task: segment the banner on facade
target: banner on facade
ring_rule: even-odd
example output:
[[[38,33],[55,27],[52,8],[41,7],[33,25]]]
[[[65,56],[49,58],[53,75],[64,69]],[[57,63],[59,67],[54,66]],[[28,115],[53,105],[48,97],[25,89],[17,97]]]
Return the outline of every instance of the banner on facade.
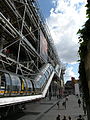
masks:
[[[43,32],[40,30],[40,53],[41,57],[43,57],[46,62],[47,60],[47,56],[48,56],[47,52],[48,46],[47,45],[47,41],[45,37],[44,36]]]

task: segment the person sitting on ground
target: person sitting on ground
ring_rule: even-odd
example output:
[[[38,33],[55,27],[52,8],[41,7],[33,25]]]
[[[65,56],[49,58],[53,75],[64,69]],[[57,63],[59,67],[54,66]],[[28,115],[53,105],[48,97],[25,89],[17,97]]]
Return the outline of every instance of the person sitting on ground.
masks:
[[[78,116],[80,117],[76,120],[84,120],[84,117],[83,119],[81,115]]]
[[[67,120],[65,115],[64,118],[61,120]]]
[[[56,120],[60,120],[60,115],[58,113],[58,117],[57,115]]]

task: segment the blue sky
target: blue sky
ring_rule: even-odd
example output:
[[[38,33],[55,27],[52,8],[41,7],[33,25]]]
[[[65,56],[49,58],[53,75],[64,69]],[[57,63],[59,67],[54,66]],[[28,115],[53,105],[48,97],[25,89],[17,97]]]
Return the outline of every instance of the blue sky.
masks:
[[[40,7],[41,10],[45,18],[49,17],[50,15],[50,11],[52,7],[54,7],[52,3],[52,0],[38,0]]]
[[[79,63],[74,63],[76,64],[67,64],[66,69],[66,74],[64,75],[65,79],[65,81],[70,80],[71,77],[75,77],[77,80],[79,76],[78,71]]]
[[[77,33],[78,29],[82,27],[86,20],[86,10],[85,6],[86,4],[86,0],[38,0],[38,1],[40,5],[40,9],[41,9],[50,30],[50,32],[54,41],[58,54],[61,61],[62,62],[68,65],[66,67],[65,77],[65,81],[72,79],[70,78],[72,77],[76,77],[74,78],[78,79],[78,65],[80,64],[76,62],[79,60],[78,49],[79,49],[78,38]]]

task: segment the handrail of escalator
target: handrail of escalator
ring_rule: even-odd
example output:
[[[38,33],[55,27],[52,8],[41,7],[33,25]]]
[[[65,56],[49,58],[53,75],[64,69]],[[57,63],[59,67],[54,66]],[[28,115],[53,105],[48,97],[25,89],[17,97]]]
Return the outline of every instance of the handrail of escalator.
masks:
[[[38,93],[42,93],[47,83],[49,78],[54,70],[54,68],[49,64],[47,64],[41,71],[37,76],[34,81],[35,88]]]

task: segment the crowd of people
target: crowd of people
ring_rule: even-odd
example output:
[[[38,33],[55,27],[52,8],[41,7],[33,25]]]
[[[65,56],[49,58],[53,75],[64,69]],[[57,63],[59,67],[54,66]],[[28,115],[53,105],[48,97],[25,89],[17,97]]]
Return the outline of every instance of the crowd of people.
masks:
[[[66,116],[65,117],[64,115],[62,120],[72,120],[72,119],[69,115],[67,119]],[[77,119],[78,120],[84,120],[84,119],[80,114]],[[58,116],[57,115],[56,120],[61,120],[61,118],[59,117],[61,117],[59,113]]]
[[[62,119],[61,119],[61,115],[59,113],[58,116],[57,115],[56,120],[74,120],[71,118],[71,116],[66,117],[65,114]],[[65,109],[66,109],[68,98],[68,96],[67,96],[62,103],[62,107],[63,105]],[[84,120],[83,116],[81,115],[80,115],[75,119],[78,120]],[[84,103],[83,102],[83,107],[84,115],[86,115],[86,107]],[[79,97],[77,101],[77,102],[79,106],[80,108],[81,106],[81,101]],[[57,104],[58,110],[60,107],[59,102],[58,100]]]

